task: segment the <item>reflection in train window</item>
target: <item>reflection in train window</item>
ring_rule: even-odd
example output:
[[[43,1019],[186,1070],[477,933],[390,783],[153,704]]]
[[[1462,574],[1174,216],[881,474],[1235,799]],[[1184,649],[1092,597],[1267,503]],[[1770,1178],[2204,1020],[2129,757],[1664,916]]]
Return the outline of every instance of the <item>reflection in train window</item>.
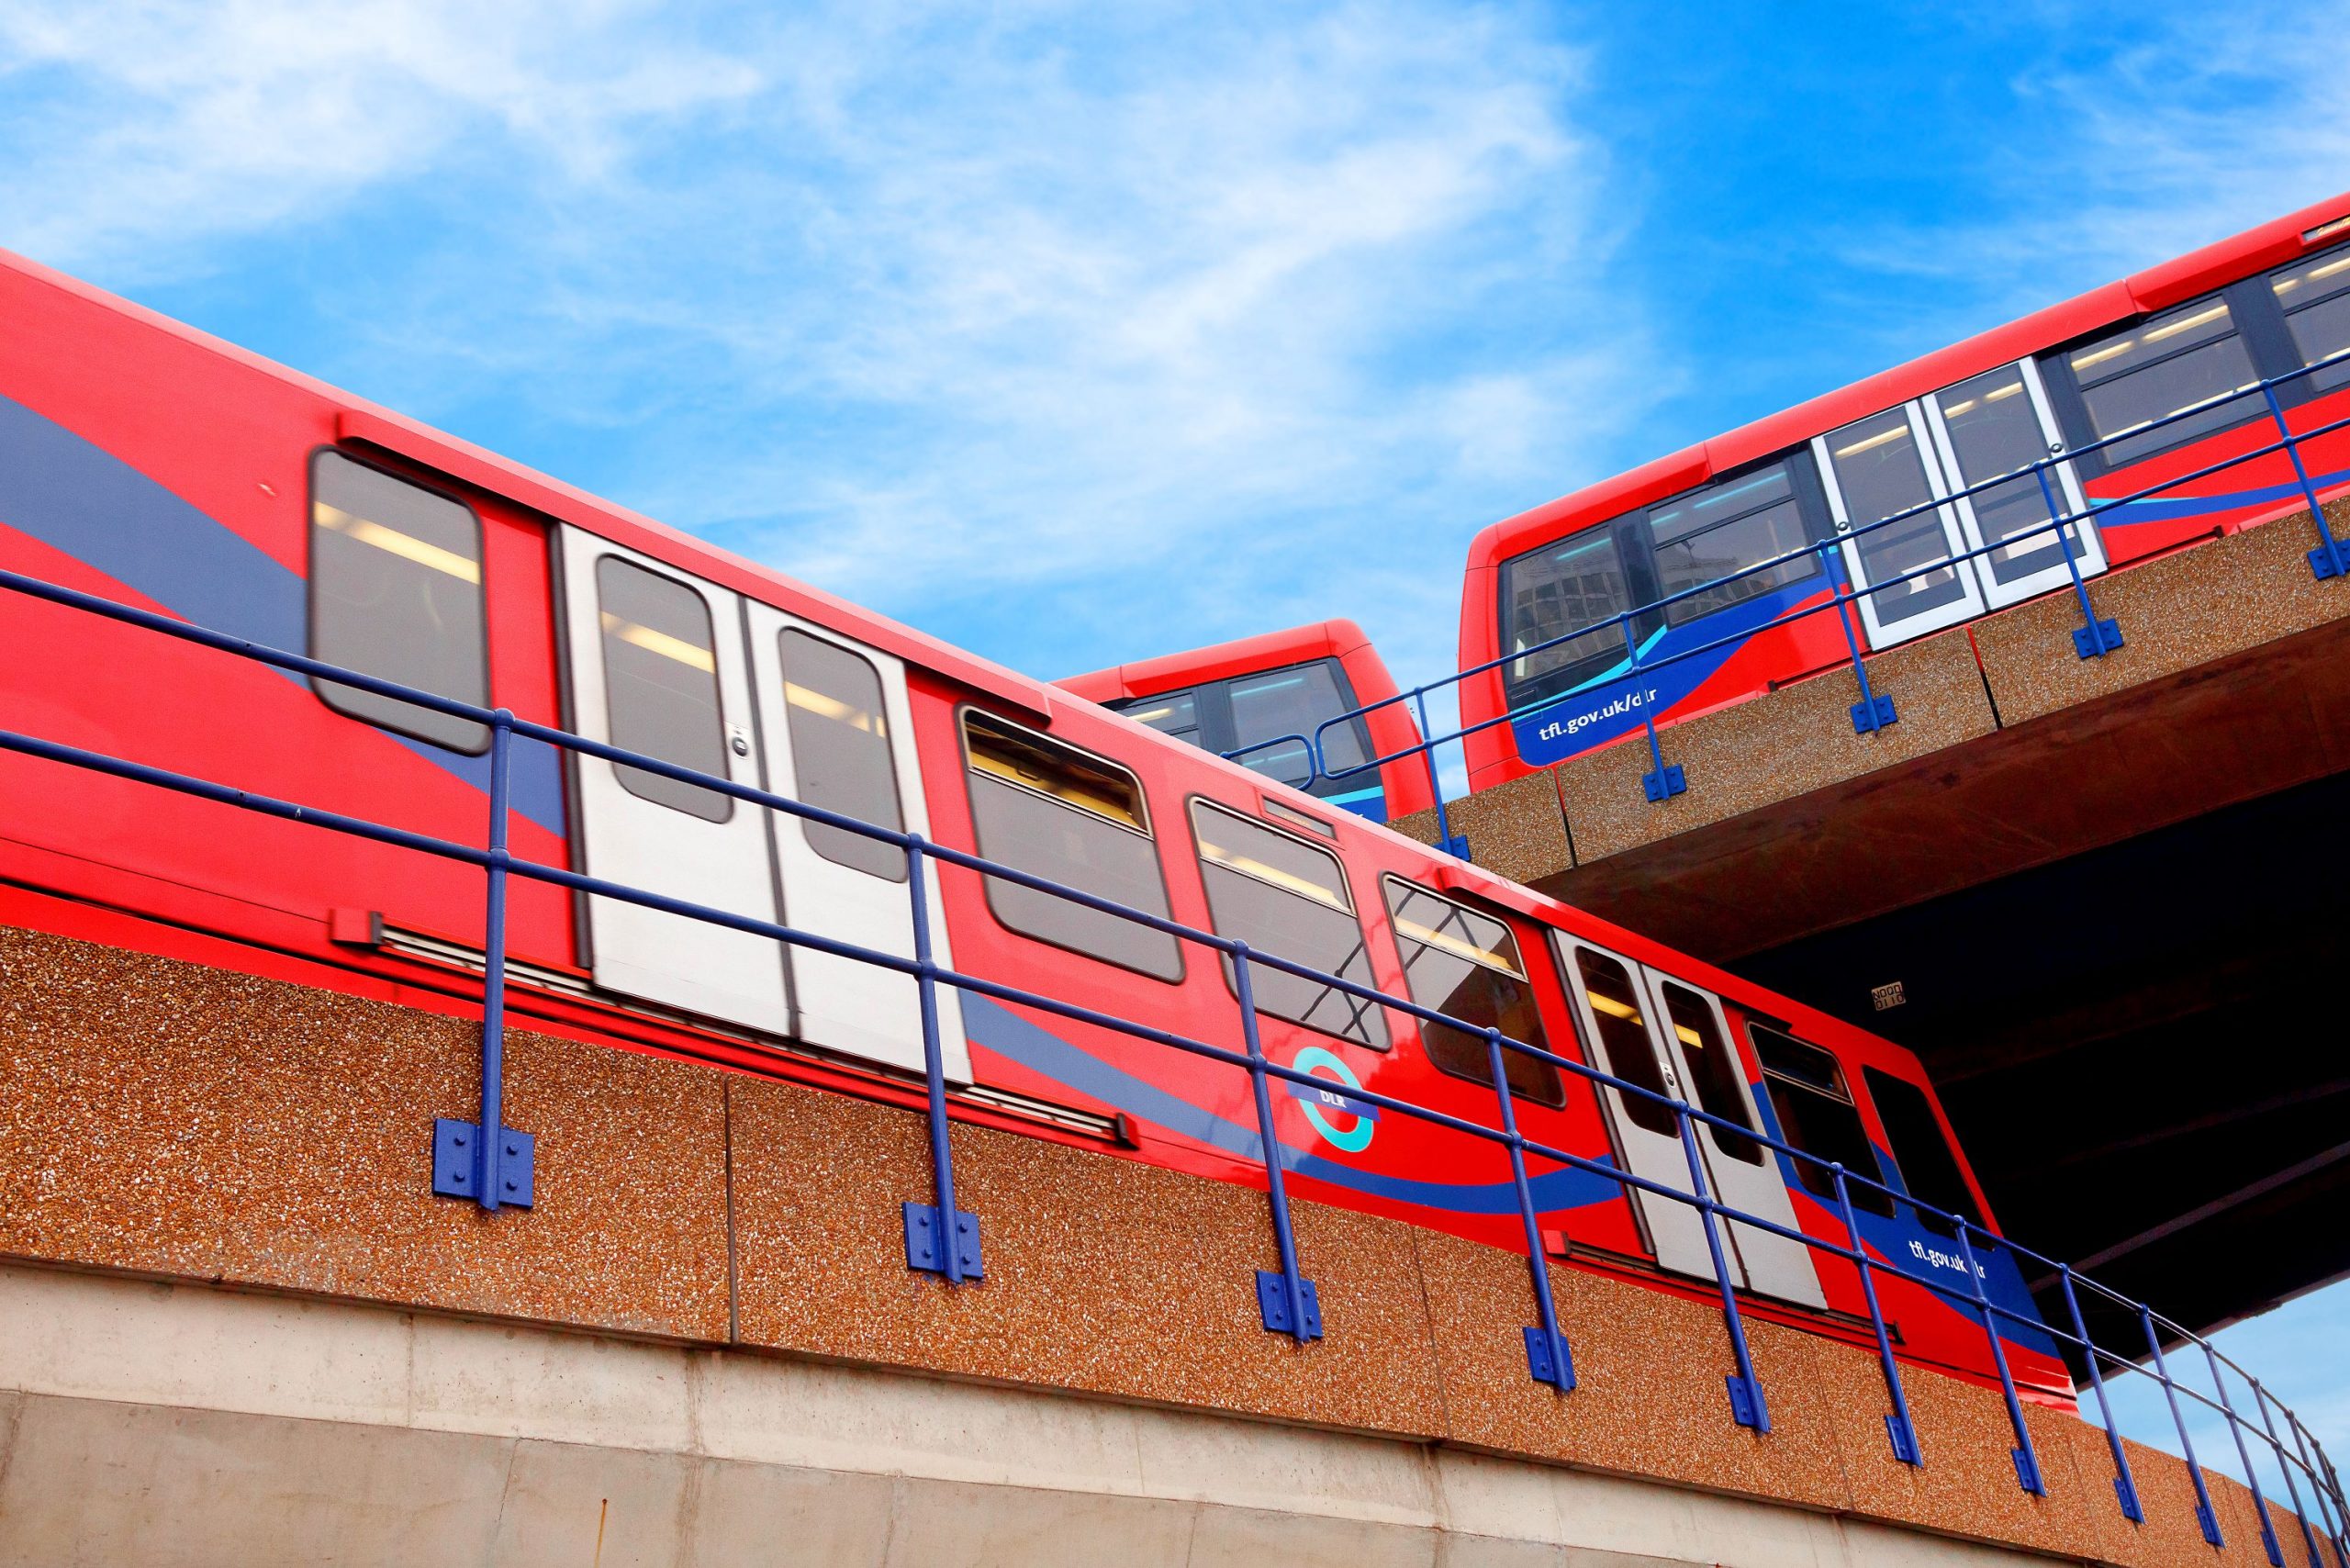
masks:
[[[779,633],[778,646],[792,765],[800,801],[888,830],[902,831],[902,819],[881,679],[872,664],[855,651],[794,628]],[[809,846],[827,860],[901,883],[907,876],[906,854],[898,846],[826,823],[808,820],[802,823]]]
[[[1868,1182],[1883,1181],[1883,1173],[1841,1067],[1832,1055],[1768,1025],[1752,1024],[1749,1031],[1762,1069],[1764,1083],[1785,1142],[1818,1159],[1793,1160],[1798,1182],[1807,1191],[1833,1204],[1837,1201],[1832,1172],[1820,1161],[1838,1162],[1863,1181],[1846,1182],[1853,1205],[1888,1215],[1894,1212],[1890,1196]]]
[[[1163,919],[1169,915],[1167,893],[1141,787],[1131,773],[1106,761],[975,710],[964,714],[967,778],[981,857]],[[1152,977],[1174,982],[1184,973],[1178,939],[1152,927],[993,876],[985,879],[988,901],[998,920],[1010,930]]]
[[[328,450],[312,459],[309,589],[309,653],[316,659],[477,707],[488,705],[480,523],[469,507]],[[480,753],[488,744],[487,725],[329,680],[314,679],[313,687],[328,707],[351,717],[461,752]]]
[[[1516,940],[1505,924],[1392,876],[1384,880],[1387,900],[1412,1001],[1477,1028],[1496,1028],[1505,1037],[1540,1049],[1549,1049],[1532,990],[1522,963]],[[1421,1033],[1429,1058],[1440,1070],[1486,1085],[1494,1082],[1487,1039],[1449,1025],[1422,1023]],[[1512,1093],[1554,1108],[1564,1103],[1563,1085],[1557,1066],[1504,1047],[1505,1070]]]
[[[1867,1087],[1887,1137],[1891,1154],[1906,1192],[1919,1202],[1974,1220],[1980,1219],[1956,1158],[1944,1136],[1927,1092],[1916,1084],[1873,1067],[1863,1070]],[[1949,1230],[1948,1224],[1920,1215],[1936,1229]]]
[[[610,741],[616,746],[713,777],[729,777],[711,612],[700,594],[686,584],[608,554],[598,561],[596,574]],[[727,795],[637,767],[614,764],[622,787],[643,799],[713,822],[729,821],[735,802]]]
[[[1202,801],[1193,802],[1192,815],[1214,931],[1260,950],[1370,989],[1377,989],[1364,938],[1337,857]],[[1390,1044],[1384,1013],[1376,1002],[1262,965],[1250,966],[1251,989],[1258,1011],[1383,1050]]]
[[[1662,986],[1668,1014],[1683,1058],[1688,1064],[1698,1110],[1751,1131],[1759,1131],[1743,1091],[1741,1070],[1719,1027],[1716,1012],[1705,996],[1676,982],[1665,981]],[[1762,1148],[1751,1138],[1719,1126],[1707,1126],[1712,1142],[1724,1155],[1747,1164],[1762,1164]]]

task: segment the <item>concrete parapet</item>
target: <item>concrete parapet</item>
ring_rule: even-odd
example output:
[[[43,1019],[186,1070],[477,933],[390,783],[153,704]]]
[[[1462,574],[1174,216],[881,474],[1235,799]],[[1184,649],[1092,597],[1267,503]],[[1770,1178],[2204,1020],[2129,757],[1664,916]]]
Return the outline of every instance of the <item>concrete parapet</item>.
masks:
[[[1550,1271],[1582,1383],[1564,1397],[1528,1378],[1519,1330],[1535,1314],[1522,1257],[1312,1202],[1295,1204],[1301,1253],[1321,1293],[1326,1338],[1301,1348],[1257,1325],[1252,1272],[1274,1260],[1262,1193],[990,1127],[954,1128],[963,1204],[983,1216],[987,1281],[958,1292],[903,1266],[897,1206],[928,1193],[922,1121],[906,1112],[720,1069],[518,1032],[509,1044],[510,1122],[539,1137],[537,1207],[491,1215],[428,1193],[431,1119],[469,1109],[474,1025],[397,1004],[17,929],[0,941],[0,1250],[44,1267],[0,1269],[0,1563],[83,1558],[129,1563],[328,1556],[361,1561],[575,1562],[1624,1562],[1989,1563],[2029,1551],[2123,1563],[2205,1561],[2181,1462],[2142,1452],[2149,1524],[2130,1528],[2110,1505],[2100,1438],[2069,1416],[2034,1411],[2050,1496],[2017,1490],[1998,1392],[1907,1368],[1928,1467],[1909,1473],[1886,1452],[1877,1366],[1868,1352],[1767,1321],[1751,1326],[1772,1432],[1736,1427],[1721,1383],[1729,1360],[1718,1312],[1702,1302],[1560,1265]],[[2234,1524],[2221,1562],[2256,1562]],[[2215,1479],[2225,1520],[2250,1508]]]

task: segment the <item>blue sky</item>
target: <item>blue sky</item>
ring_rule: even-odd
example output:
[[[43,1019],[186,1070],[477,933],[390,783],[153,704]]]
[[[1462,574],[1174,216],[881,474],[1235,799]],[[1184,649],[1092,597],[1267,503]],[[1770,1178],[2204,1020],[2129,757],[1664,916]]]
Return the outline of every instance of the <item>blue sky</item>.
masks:
[[[1462,548],[1483,523],[2350,185],[2350,122],[2339,110],[2344,0],[2206,7],[2019,3],[1948,15],[1906,6],[1267,5],[725,7],[244,0],[191,6],[19,0],[0,11],[0,242],[1044,677],[1335,614],[1361,620],[1407,679],[1450,668]],[[2239,1332],[2350,1449],[2350,1298],[2338,1289]]]

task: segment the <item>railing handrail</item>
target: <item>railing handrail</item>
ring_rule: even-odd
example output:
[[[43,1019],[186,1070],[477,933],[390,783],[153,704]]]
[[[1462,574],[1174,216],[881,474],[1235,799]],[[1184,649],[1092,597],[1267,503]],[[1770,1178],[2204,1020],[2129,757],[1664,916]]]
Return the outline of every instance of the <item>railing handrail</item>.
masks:
[[[943,1065],[934,993],[938,984],[1094,1025],[1249,1071],[1258,1100],[1260,1146],[1284,1265],[1277,1287],[1287,1302],[1289,1331],[1303,1338],[1319,1314],[1297,1266],[1283,1181],[1292,1155],[1277,1135],[1264,1088],[1269,1080],[1343,1096],[1508,1150],[1551,1370],[1541,1381],[1573,1386],[1524,1161],[1528,1154],[1696,1210],[1707,1236],[1739,1374],[1731,1379],[1733,1411],[1744,1424],[1769,1428],[1718,1229],[1726,1222],[1751,1227],[1853,1265],[1863,1285],[1896,1417],[1888,1417],[1897,1455],[1916,1463],[1917,1445],[1873,1280],[1879,1271],[1923,1287],[1981,1317],[2018,1440],[2017,1473],[2028,1491],[2042,1489],[1997,1323],[2008,1321],[2078,1349],[2093,1370],[2100,1360],[2155,1377],[2174,1405],[2180,1394],[2225,1416],[2241,1447],[2248,1435],[2266,1445],[2289,1484],[2297,1469],[2332,1514],[2325,1522],[2338,1544],[2349,1545],[2350,1516],[2322,1445],[2295,1414],[2201,1337],[1967,1218],[1747,1126],[1504,1033],[1196,927],[904,832],[562,730],[4,569],[0,588],[487,726],[491,734],[493,826],[487,848],[240,790],[232,786],[15,732],[0,731],[0,748],[481,868],[490,876],[490,915],[485,941],[484,1128],[496,1132],[503,1032],[505,878],[512,875],[747,933],[911,976],[920,988],[943,1273],[959,1281]],[[915,953],[912,958],[517,857],[504,846],[510,742],[515,735],[673,779],[900,847],[907,855]],[[933,860],[1029,888],[1219,952],[1233,962],[1245,1052],[939,965],[931,956],[925,870]],[[1248,976],[1259,965],[1487,1042],[1501,1126],[1498,1129],[1374,1091],[1345,1085],[1266,1058]],[[1687,1190],[1528,1137],[1518,1129],[1503,1051],[1547,1063],[1597,1087],[1667,1107],[1675,1118],[1691,1178]],[[1712,1197],[1695,1137],[1701,1125],[1830,1172],[1847,1230],[1843,1246]],[[2102,1347],[2077,1319],[2074,1334],[1988,1297],[1970,1238],[2051,1267],[2134,1312],[2145,1326],[2156,1371]],[[1965,1289],[1871,1255],[1852,1209],[1852,1182],[1949,1226],[1965,1261]],[[2155,1322],[2210,1358],[2218,1401],[2161,1370]],[[2275,1432],[2256,1433],[2227,1403],[2222,1363],[2258,1392],[2264,1423],[2271,1405],[2284,1415],[2300,1453],[2289,1454]],[[2117,1479],[2127,1506],[2129,1471],[2116,1439]],[[478,1200],[496,1208],[495,1182],[485,1182]]]

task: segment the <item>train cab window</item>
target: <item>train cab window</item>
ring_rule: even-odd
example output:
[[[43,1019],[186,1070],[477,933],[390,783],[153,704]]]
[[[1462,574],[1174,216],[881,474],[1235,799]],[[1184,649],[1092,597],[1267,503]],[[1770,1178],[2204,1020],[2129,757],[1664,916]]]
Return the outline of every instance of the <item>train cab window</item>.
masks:
[[[1705,591],[1666,606],[1667,620],[1676,626],[1771,590],[1819,575],[1819,561],[1808,552],[1767,569],[1719,582],[1730,573],[1803,549],[1815,538],[1796,472],[1799,459],[1789,457],[1723,479],[1650,509],[1648,521],[1663,594],[1668,596],[1712,583]]]
[[[870,662],[853,650],[789,627],[778,634],[778,649],[791,756],[800,801],[892,831],[902,831],[901,810],[880,676]],[[897,846],[811,820],[803,824],[808,846],[829,861],[901,883],[908,874],[905,854]]]
[[[1195,694],[1190,691],[1181,691],[1147,698],[1118,705],[1116,709],[1127,717],[1177,739],[1197,745],[1199,731],[1198,705]]]
[[[707,602],[692,588],[616,556],[605,555],[597,562],[596,574],[610,734],[613,745],[710,776],[729,777],[711,613]],[[621,786],[643,799],[711,822],[727,822],[734,810],[733,797],[632,766],[613,765]]]
[[[2210,399],[2249,387],[2260,378],[2225,297],[2209,296],[2072,349],[2064,356],[2097,437],[2114,437]],[[2243,421],[2266,407],[2250,398],[2232,398],[2202,412],[2099,449],[2103,466],[2116,468]]]
[[[1821,1161],[1837,1162],[1865,1181],[1846,1183],[1853,1206],[1889,1216],[1895,1210],[1889,1195],[1867,1182],[1883,1181],[1883,1172],[1839,1063],[1829,1052],[1799,1041],[1777,1029],[1753,1023],[1749,1033],[1762,1069],[1764,1086],[1785,1142]],[[1833,1175],[1826,1164],[1799,1159],[1794,1162],[1798,1182],[1807,1191],[1833,1205],[1837,1201]]]
[[[1281,737],[1301,736],[1310,743],[1317,727],[1355,706],[1350,695],[1342,690],[1333,662],[1325,661],[1237,677],[1226,684],[1236,750],[1247,752],[1237,759],[1261,773],[1300,788],[1315,779],[1315,770],[1304,745],[1293,740],[1281,744]],[[1366,729],[1360,719],[1325,730],[1320,737],[1326,774],[1340,776],[1370,760]],[[1341,777],[1341,784],[1360,785],[1364,778]]]
[[[1252,947],[1376,990],[1366,945],[1339,861],[1329,852],[1199,800],[1192,806],[1192,820],[1214,931],[1246,942]],[[1249,982],[1258,1011],[1385,1051],[1391,1043],[1381,1006],[1320,983],[1263,966],[1251,965]],[[1227,983],[1231,983],[1231,962],[1225,959]]]
[[[1614,618],[1631,609],[1636,601],[1612,524],[1595,527],[1504,563],[1500,574],[1500,618],[1508,699],[1513,708],[1562,692],[1622,661],[1628,649],[1622,627]],[[1550,648],[1541,646],[1561,637],[1567,639]]]
[[[1893,1159],[1909,1196],[1936,1208],[1976,1219],[1975,1205],[1958,1162],[1923,1088],[1875,1068],[1864,1068],[1863,1076],[1887,1137]],[[1934,1228],[1948,1231],[1948,1225],[1929,1215],[1919,1216]]]
[[[1662,983],[1669,1021],[1692,1079],[1696,1107],[1710,1115],[1751,1132],[1759,1131],[1742,1087],[1742,1071],[1722,1030],[1715,1009],[1707,998],[1692,989],[1669,980]],[[1763,1164],[1763,1149],[1753,1138],[1718,1126],[1711,1127],[1713,1144],[1727,1157],[1752,1165]]]
[[[1507,1038],[1544,1050],[1550,1049],[1516,938],[1505,924],[1394,877],[1383,881],[1389,910],[1412,1001],[1478,1028],[1496,1028]],[[1429,1058],[1441,1071],[1489,1086],[1494,1082],[1486,1039],[1449,1025],[1422,1023],[1421,1033]],[[1512,1094],[1552,1108],[1564,1105],[1564,1086],[1557,1066],[1504,1047],[1505,1071]]]
[[[309,545],[309,652],[314,658],[446,698],[483,707],[489,703],[486,647],[481,526],[471,508],[331,451],[320,451],[312,460]],[[460,752],[479,754],[488,744],[487,726],[329,680],[313,680],[314,690],[330,709],[355,719]]]
[[[1678,1099],[1664,1079],[1641,999],[1629,971],[1617,959],[1588,948],[1576,952],[1576,965],[1610,1075],[1654,1095]],[[1679,1119],[1673,1108],[1642,1095],[1619,1095],[1626,1116],[1639,1128],[1668,1137],[1679,1137]]]
[[[1165,919],[1169,912],[1166,888],[1140,782],[1125,768],[984,713],[967,710],[963,722],[968,781],[979,853],[985,857]],[[1098,912],[1061,897],[990,877],[985,879],[990,908],[1007,929],[1157,979],[1177,982],[1184,971],[1177,938],[1123,917]]]
[[[2301,365],[2327,367],[2300,379],[2311,392],[2332,390],[2350,383],[2350,247],[2329,252],[2269,274],[2269,286],[2285,319]]]

